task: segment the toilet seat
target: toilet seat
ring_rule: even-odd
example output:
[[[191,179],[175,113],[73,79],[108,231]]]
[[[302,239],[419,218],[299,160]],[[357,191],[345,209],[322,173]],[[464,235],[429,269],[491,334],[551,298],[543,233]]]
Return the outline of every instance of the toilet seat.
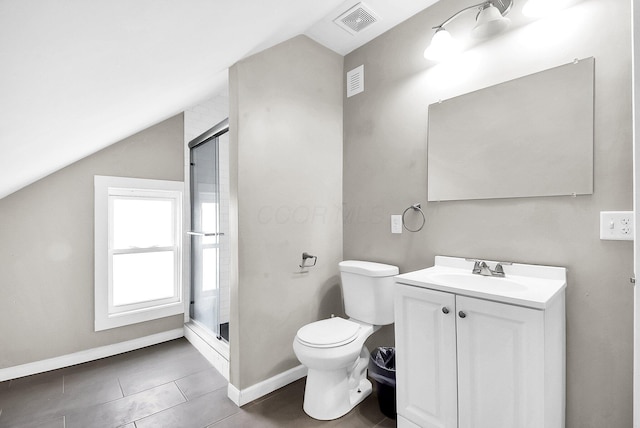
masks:
[[[317,321],[306,325],[299,329],[297,333],[298,340],[305,345],[317,348],[328,348],[341,346],[350,343],[356,339],[361,326],[357,323],[338,317],[334,317],[328,319]]]

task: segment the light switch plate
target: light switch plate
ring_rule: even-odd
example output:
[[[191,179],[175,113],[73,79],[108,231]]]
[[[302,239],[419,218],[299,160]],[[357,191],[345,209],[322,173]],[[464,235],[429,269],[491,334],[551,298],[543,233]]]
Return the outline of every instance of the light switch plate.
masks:
[[[600,212],[600,240],[633,240],[634,230],[634,215],[633,211],[610,211],[606,212]]]
[[[401,234],[402,232],[402,216],[400,215],[391,215],[391,233],[396,234]]]

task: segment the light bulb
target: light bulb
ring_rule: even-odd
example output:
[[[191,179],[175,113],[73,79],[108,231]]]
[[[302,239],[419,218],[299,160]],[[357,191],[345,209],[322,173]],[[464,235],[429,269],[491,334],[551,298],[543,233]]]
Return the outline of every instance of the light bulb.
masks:
[[[451,36],[449,32],[442,28],[441,28],[436,31],[429,46],[425,49],[424,54],[425,59],[436,61],[441,61],[449,58],[459,52],[460,48],[456,40]]]
[[[522,11],[523,15],[530,17],[543,17],[548,15],[559,10],[566,8],[569,4],[571,0],[528,0],[526,4],[523,7]]]
[[[472,31],[473,37],[480,39],[485,39],[500,33],[506,30],[510,24],[510,20],[502,15],[498,9],[490,3],[488,6],[481,10],[477,17],[477,22]]]

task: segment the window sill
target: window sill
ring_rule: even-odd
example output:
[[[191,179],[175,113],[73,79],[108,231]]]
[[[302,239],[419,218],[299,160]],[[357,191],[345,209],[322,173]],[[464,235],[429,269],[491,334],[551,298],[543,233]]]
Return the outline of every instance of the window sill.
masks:
[[[95,331],[100,331],[153,320],[167,317],[175,315],[184,314],[184,302],[177,302],[161,306],[114,314],[109,315],[105,312],[100,314],[96,313],[95,325],[94,327]]]

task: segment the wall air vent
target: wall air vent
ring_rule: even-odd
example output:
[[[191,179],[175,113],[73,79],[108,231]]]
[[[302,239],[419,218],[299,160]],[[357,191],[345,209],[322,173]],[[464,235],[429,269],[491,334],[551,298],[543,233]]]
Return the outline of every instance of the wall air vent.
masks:
[[[355,35],[379,20],[378,16],[368,7],[362,3],[358,3],[347,11],[334,20],[337,25],[353,35]]]
[[[347,73],[346,82],[347,88],[347,97],[350,97],[364,91],[364,65],[355,68],[348,72]]]

